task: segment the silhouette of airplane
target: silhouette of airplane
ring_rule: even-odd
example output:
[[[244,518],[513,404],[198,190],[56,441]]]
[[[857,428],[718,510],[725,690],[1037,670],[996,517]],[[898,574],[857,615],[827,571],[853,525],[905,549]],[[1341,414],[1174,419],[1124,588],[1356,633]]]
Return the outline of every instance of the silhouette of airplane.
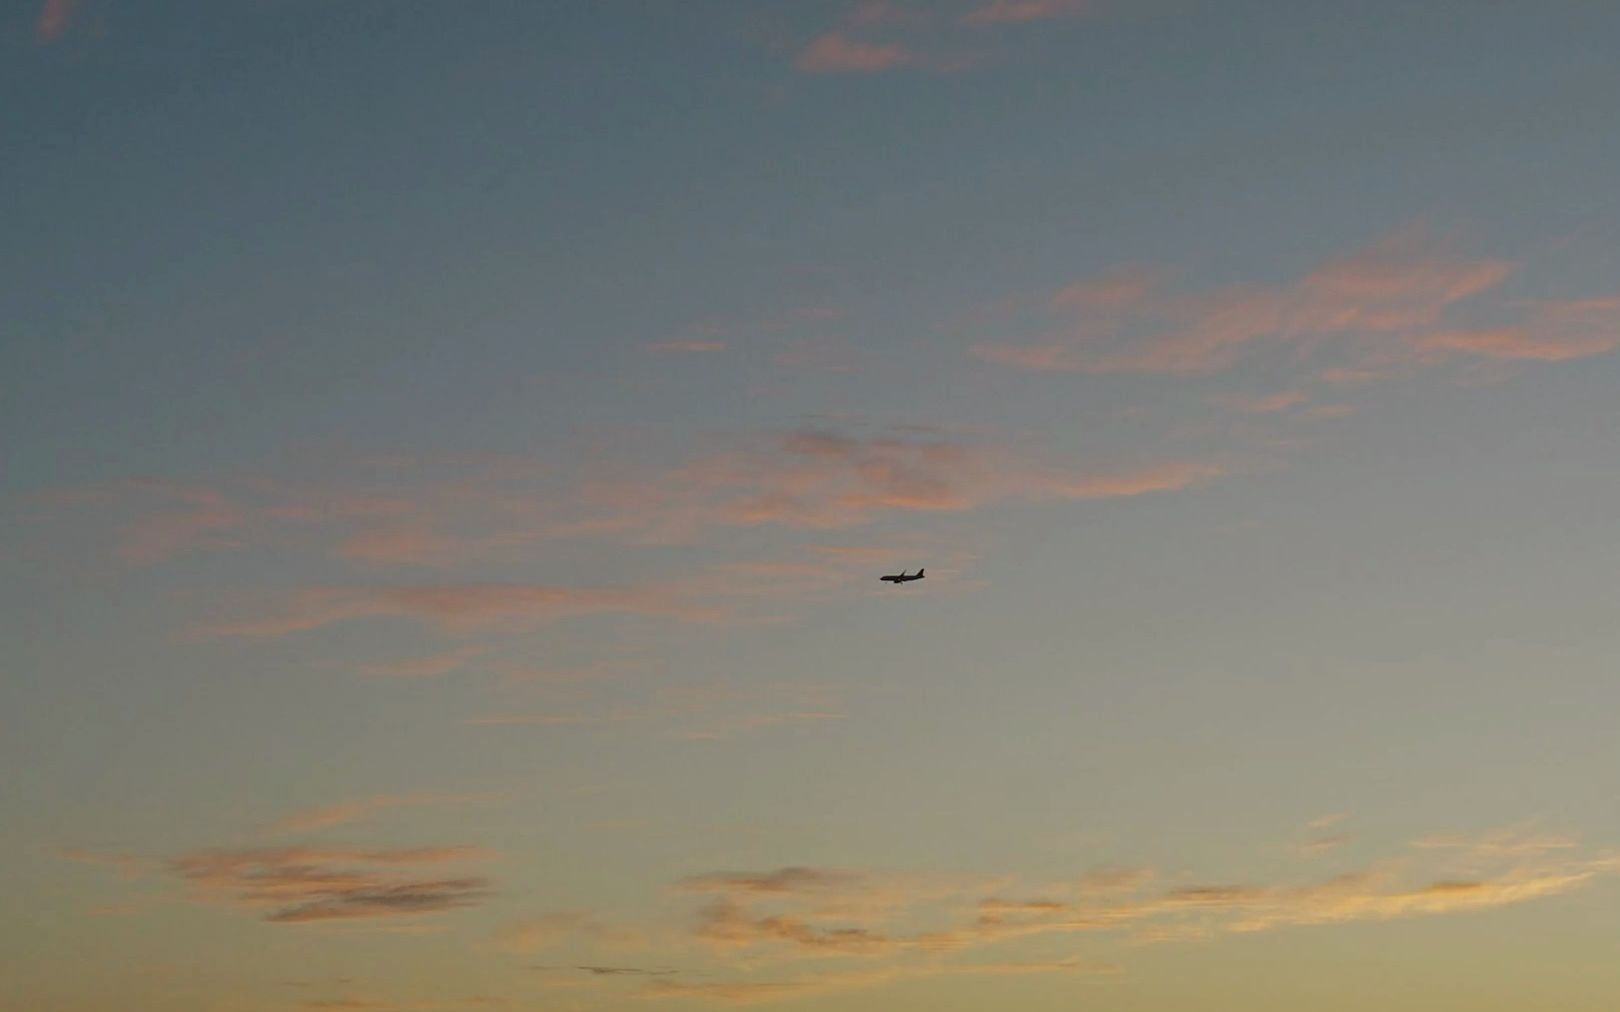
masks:
[[[925,569],[919,568],[918,573],[913,575],[907,575],[905,571],[897,575],[885,575],[879,578],[881,581],[893,583],[897,585],[921,579],[925,577]]]

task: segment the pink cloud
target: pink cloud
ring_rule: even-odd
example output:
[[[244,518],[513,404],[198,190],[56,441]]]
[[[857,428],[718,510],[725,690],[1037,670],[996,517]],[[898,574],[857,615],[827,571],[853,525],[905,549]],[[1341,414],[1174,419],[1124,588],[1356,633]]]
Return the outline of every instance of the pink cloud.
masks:
[[[1417,343],[1419,353],[1429,356],[1444,356],[1450,353],[1464,353],[1489,359],[1519,361],[1561,362],[1609,353],[1620,347],[1620,298],[1541,302],[1531,308],[1525,321],[1519,325],[1495,328],[1445,330],[1424,335]]]
[[[70,29],[77,11],[79,0],[46,0],[37,17],[35,24],[35,35],[38,40],[46,43],[54,41]]]
[[[962,23],[969,26],[980,27],[1012,23],[1022,23],[1088,14],[1092,12],[1092,3],[1088,0],[990,0],[992,1],[970,11],[962,17]]]
[[[1422,228],[1410,228],[1386,237],[1366,249],[1327,262],[1291,285],[1235,284],[1192,294],[1171,291],[1162,277],[1136,268],[1063,289],[1052,298],[1050,311],[1059,322],[1046,339],[1030,344],[984,343],[973,350],[984,360],[1022,368],[1061,371],[1194,373],[1226,368],[1251,347],[1264,342],[1294,344],[1347,335],[1410,342],[1437,325],[1449,307],[1498,287],[1514,268],[1508,261],[1455,256]]]
[[[1188,488],[1218,476],[1221,468],[1211,463],[1178,461],[1131,467],[1080,469],[1049,464],[1006,449],[948,441],[891,437],[861,438],[803,429],[749,449],[712,454],[651,479],[598,482],[586,491],[594,513],[590,526],[599,531],[623,530],[678,540],[706,527],[776,525],[804,529],[838,529],[868,524],[889,511],[958,512],[1007,501],[1104,499]]]
[[[411,679],[439,677],[461,668],[474,658],[483,653],[483,648],[475,646],[467,646],[452,650],[416,657],[409,657],[391,661],[365,664],[358,667],[361,673],[377,677]]]
[[[244,509],[223,492],[210,488],[184,485],[147,479],[132,479],[120,485],[148,502],[150,510],[132,521],[122,534],[115,553],[125,561],[142,564],[155,563],[199,546],[230,546],[236,542],[227,532],[237,532],[248,523]]]
[[[575,587],[510,583],[478,583],[370,588],[314,588],[296,593],[271,615],[202,627],[200,635],[261,637],[278,636],[361,618],[398,617],[428,623],[450,631],[467,631],[505,624],[526,625],[573,617],[607,614],[655,615],[690,621],[714,621],[724,616],[722,609],[693,603],[673,587],[633,586],[609,587]]]
[[[886,26],[915,24],[929,20],[930,16],[926,11],[899,3],[894,0],[862,0],[853,6],[842,20],[844,24],[853,27],[868,28]]]
[[[872,73],[884,71],[915,62],[916,56],[900,45],[865,42],[835,32],[822,35],[811,41],[797,58],[796,65],[800,70],[813,73]]]
[[[536,463],[456,476],[413,473],[378,487],[296,485],[263,479],[239,479],[226,488],[137,479],[49,494],[43,501],[103,508],[117,533],[116,554],[128,562],[151,563],[201,549],[290,547],[369,566],[443,566],[501,559],[559,541],[594,538],[646,544],[689,541],[714,529],[771,525],[804,531],[852,528],[903,512],[962,512],[1003,503],[1111,498],[1193,487],[1221,474],[1218,464],[1181,459],[1078,467],[1008,448],[913,429],[872,437],[802,429],[694,454],[671,466],[626,468],[615,473],[599,463],[594,476],[551,473]],[[678,585],[595,588],[466,583],[442,587],[325,586],[288,599],[279,615],[219,627],[236,634],[279,634],[351,618],[407,615],[453,629],[550,617],[617,612],[697,617],[690,592],[713,589]],[[424,678],[452,670],[467,658],[459,654],[444,654],[367,667],[371,674]],[[801,560],[794,578],[828,578]]]
[[[1254,398],[1238,399],[1231,402],[1233,407],[1246,414],[1276,414],[1305,403],[1310,396],[1300,391],[1282,391]]]

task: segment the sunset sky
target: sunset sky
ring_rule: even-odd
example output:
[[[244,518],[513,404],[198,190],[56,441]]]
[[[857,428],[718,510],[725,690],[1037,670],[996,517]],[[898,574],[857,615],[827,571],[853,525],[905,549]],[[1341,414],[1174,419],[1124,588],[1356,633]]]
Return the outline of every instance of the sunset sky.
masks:
[[[1620,3],[1587,0],[0,0],[0,516],[0,1008],[43,1012],[630,1010],[1268,1012],[1614,1012],[1620,992]],[[896,588],[877,577],[922,566],[927,579]]]

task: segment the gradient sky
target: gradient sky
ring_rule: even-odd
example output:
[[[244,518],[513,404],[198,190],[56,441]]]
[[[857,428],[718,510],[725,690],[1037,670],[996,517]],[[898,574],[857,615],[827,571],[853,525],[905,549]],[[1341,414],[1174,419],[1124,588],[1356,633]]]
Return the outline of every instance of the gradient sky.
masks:
[[[1283,1012],[1611,1012],[1620,1002],[1620,538],[1620,3],[1225,0],[7,0],[1,4],[0,676],[0,1006],[44,1012],[719,1008]],[[928,579],[896,589],[876,576],[922,565]]]

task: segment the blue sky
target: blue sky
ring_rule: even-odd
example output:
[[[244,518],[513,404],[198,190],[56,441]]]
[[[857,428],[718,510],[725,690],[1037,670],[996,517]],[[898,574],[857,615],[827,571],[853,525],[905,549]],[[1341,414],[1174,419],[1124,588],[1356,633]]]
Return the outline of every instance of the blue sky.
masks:
[[[22,0],[0,7],[3,269],[0,680],[0,884],[18,900],[0,938],[20,958],[0,1003],[38,1009],[604,1009],[777,1004],[784,1008],[1453,1009],[1612,1008],[1616,994],[1615,650],[1620,208],[1613,187],[1620,8],[1576,1],[1528,5],[1061,0],[508,3]],[[876,576],[922,565],[929,578],[897,589]]]

